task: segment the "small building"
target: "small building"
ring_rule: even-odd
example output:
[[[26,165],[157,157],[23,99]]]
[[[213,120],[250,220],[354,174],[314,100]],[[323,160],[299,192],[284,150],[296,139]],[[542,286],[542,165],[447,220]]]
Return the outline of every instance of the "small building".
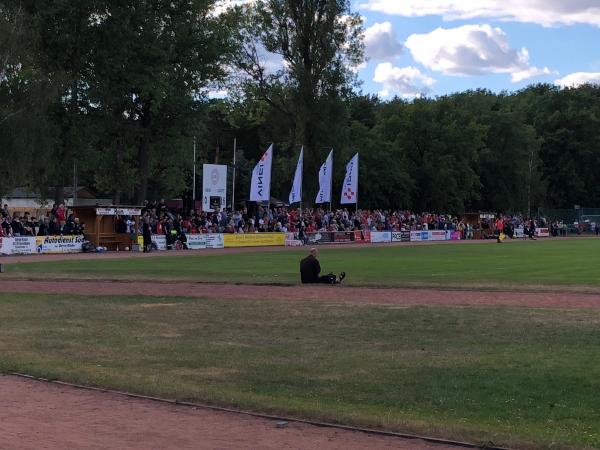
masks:
[[[22,213],[29,212],[35,217],[45,216],[47,212],[51,210],[54,203],[54,189],[50,190],[43,199],[41,194],[30,190],[24,187],[19,187],[3,196],[0,200],[1,205],[8,205],[9,211]],[[74,194],[73,187],[64,187],[65,206],[72,209],[74,202],[76,206],[95,206],[110,205],[112,199],[102,198],[98,198],[94,191],[84,186],[78,186]]]

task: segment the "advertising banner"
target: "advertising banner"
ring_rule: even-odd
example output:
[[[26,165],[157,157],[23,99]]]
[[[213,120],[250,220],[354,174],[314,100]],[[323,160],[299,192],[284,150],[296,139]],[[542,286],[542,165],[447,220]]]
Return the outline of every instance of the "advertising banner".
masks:
[[[141,216],[141,208],[118,208],[104,207],[96,208],[96,215],[101,216],[113,216],[117,215],[130,216]]]
[[[224,239],[223,234],[214,233],[216,234],[192,234],[186,235],[188,248],[193,250],[200,249],[211,249],[224,248]]]
[[[446,231],[444,230],[433,230],[428,232],[429,234],[429,240],[436,241],[442,241],[446,240]]]
[[[307,234],[308,239],[308,243],[309,245],[316,244],[328,244],[333,242],[333,236],[331,232],[314,232],[316,233],[311,233]]]
[[[222,210],[226,208],[227,176],[227,166],[225,165],[203,164],[203,200],[202,207],[203,211],[209,211],[214,212],[216,207]]]
[[[524,234],[524,228],[515,228],[514,231],[514,237],[517,238],[521,238],[525,237]]]
[[[35,238],[36,244],[37,252],[42,253],[49,253],[53,254],[66,253],[79,253],[83,251],[82,245],[85,239],[80,235],[78,236],[39,236]]]
[[[549,228],[536,228],[536,233],[535,233],[537,237],[550,237],[550,235]]]
[[[410,241],[413,242],[424,241],[428,241],[429,239],[429,232],[427,231],[411,231],[410,234]]]
[[[270,246],[285,246],[285,233],[249,233],[247,234],[224,234],[224,247],[247,247]]]
[[[452,231],[450,234],[450,240],[460,240],[461,238],[461,233],[457,231]]]
[[[153,244],[155,245],[157,250],[165,250],[167,249],[166,240],[166,236],[164,235],[152,235],[151,239]]]
[[[25,254],[31,254],[36,253],[36,238],[32,236],[25,236],[21,237],[12,237],[8,238],[6,237],[0,238],[0,254],[8,255]]]
[[[400,231],[398,232],[392,232],[392,242],[410,242],[410,231]]]
[[[333,235],[333,241],[336,243],[351,243],[354,239],[355,237],[354,232],[334,232]]]
[[[371,237],[371,243],[390,243],[392,240],[392,233],[390,232],[372,232],[370,233]]]
[[[196,250],[203,249],[211,249],[224,248],[224,235],[216,233],[214,234],[190,234],[186,235],[188,249]],[[155,244],[157,250],[164,251],[162,250],[167,250],[166,236],[162,235],[152,235],[152,243]]]

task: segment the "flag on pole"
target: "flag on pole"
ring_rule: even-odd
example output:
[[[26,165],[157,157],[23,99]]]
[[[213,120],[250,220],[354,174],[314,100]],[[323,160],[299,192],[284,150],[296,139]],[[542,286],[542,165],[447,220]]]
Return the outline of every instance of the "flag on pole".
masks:
[[[333,150],[331,150],[325,162],[321,167],[319,171],[319,191],[316,198],[315,203],[320,204],[328,202],[331,202],[331,183],[333,167]]]
[[[289,204],[301,202],[302,198],[302,183],[303,161],[303,148],[302,146],[294,177],[293,184],[291,191],[289,195]]]
[[[342,190],[341,200],[341,204],[353,204],[357,203],[358,187],[358,152],[349,162],[346,167],[346,174],[343,185]]]
[[[253,170],[252,175],[250,194],[250,201],[270,201],[270,193],[271,171],[273,155],[273,145],[271,145],[263,155]]]

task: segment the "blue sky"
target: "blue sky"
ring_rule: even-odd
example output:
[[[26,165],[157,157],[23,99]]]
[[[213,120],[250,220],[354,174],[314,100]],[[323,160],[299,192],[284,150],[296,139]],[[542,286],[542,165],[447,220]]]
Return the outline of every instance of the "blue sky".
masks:
[[[497,92],[503,90],[514,91],[533,83],[544,82],[565,86],[577,85],[583,82],[600,82],[600,0],[354,0],[353,9],[364,17],[368,63],[358,71],[364,93],[377,93],[386,99],[395,95],[410,99],[420,95],[436,96],[469,89],[486,88]]]

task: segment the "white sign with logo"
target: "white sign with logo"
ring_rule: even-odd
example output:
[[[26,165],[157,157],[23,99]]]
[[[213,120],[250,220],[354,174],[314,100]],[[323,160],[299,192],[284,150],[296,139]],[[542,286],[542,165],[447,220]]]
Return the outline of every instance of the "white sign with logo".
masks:
[[[372,232],[370,233],[371,239],[370,243],[390,243],[392,240],[392,233],[390,232]]]
[[[223,234],[190,234],[186,235],[187,241],[187,245],[189,249],[205,249],[210,248],[215,249],[220,248],[224,248],[224,239]]]
[[[225,165],[203,164],[203,201],[202,205],[203,211],[209,211],[213,212],[217,207],[221,210],[226,209],[227,177],[227,166]]]

